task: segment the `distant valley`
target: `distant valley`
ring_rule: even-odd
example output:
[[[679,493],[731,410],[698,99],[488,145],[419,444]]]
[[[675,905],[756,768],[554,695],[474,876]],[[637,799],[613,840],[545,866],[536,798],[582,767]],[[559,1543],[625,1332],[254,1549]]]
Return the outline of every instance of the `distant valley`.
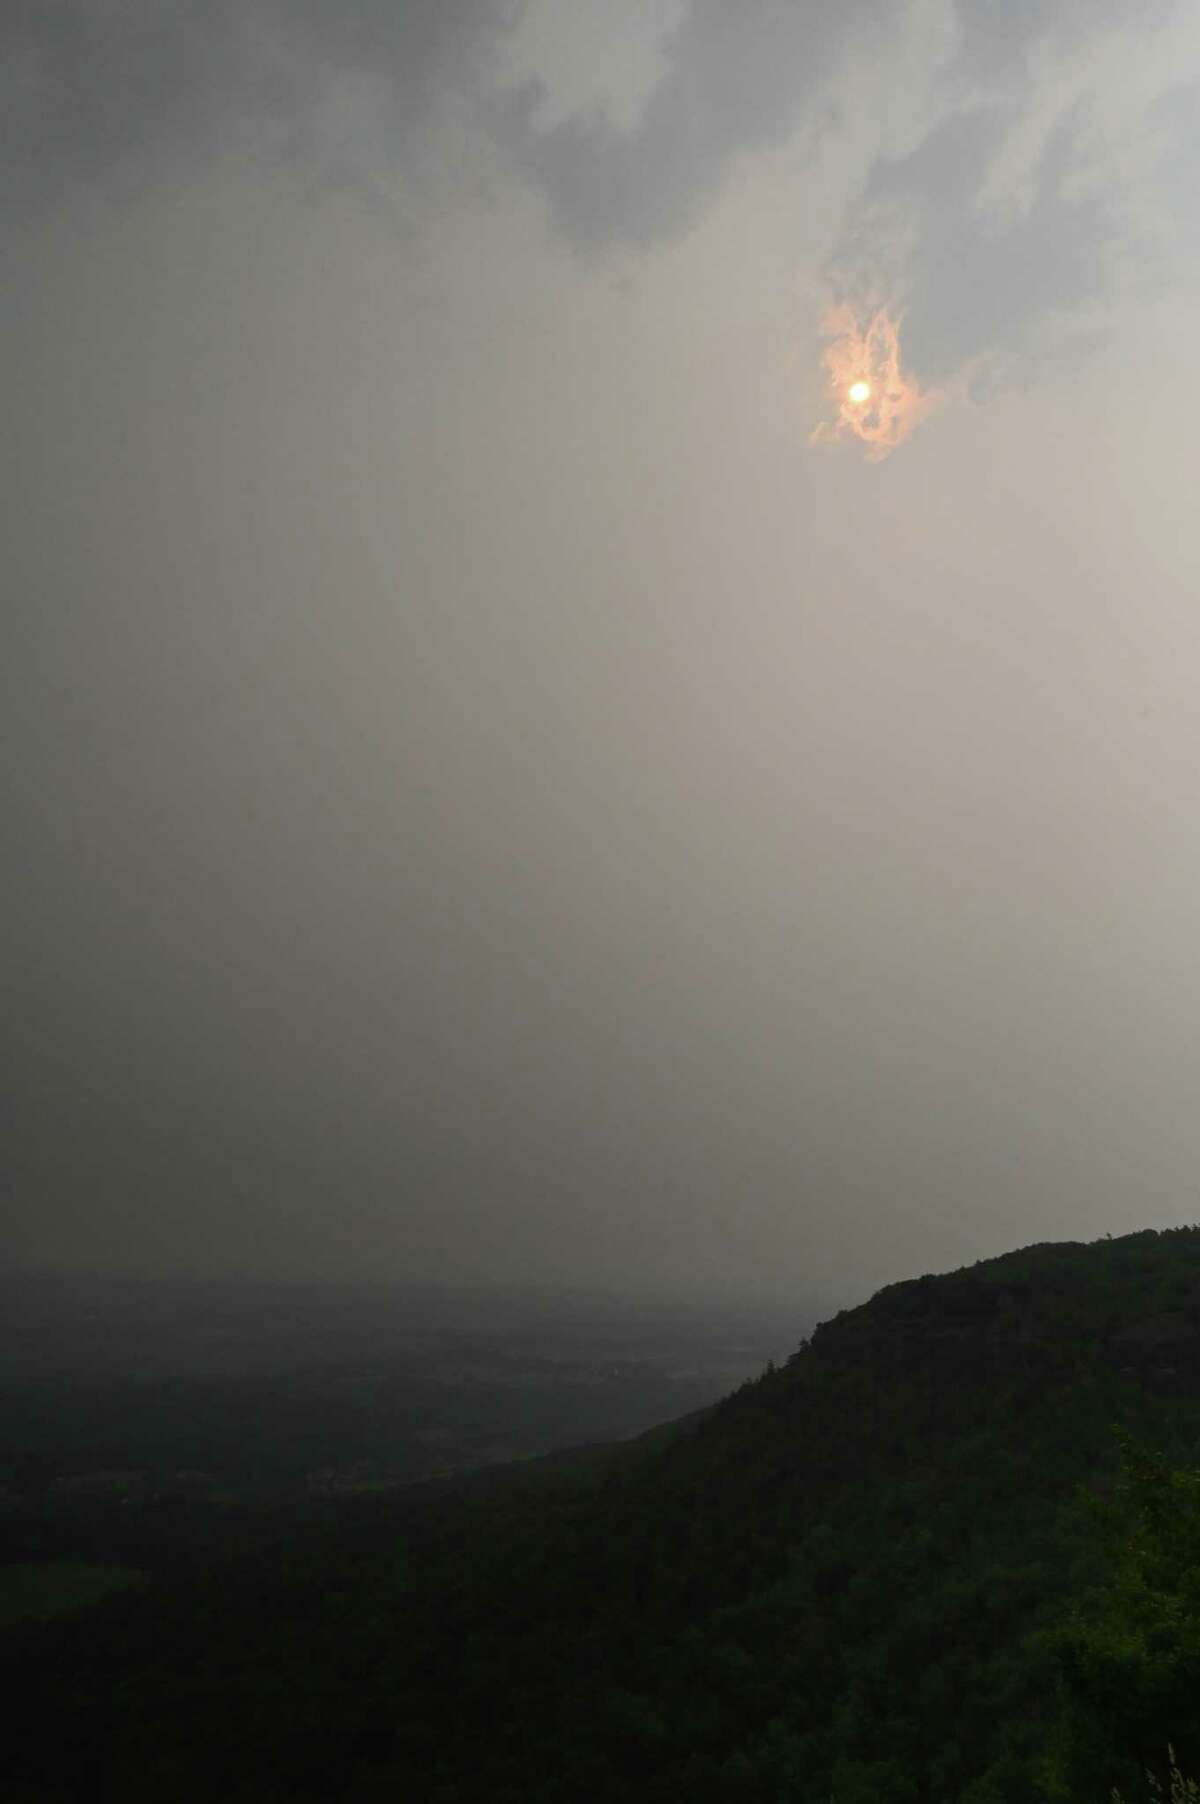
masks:
[[[620,1440],[710,1403],[790,1350],[816,1317],[813,1312],[408,1288],[129,1281],[22,1277],[0,1283],[0,1512],[9,1558],[43,1552],[65,1557],[96,1549],[106,1558],[162,1565],[190,1545],[211,1547],[277,1528],[280,1518],[320,1512],[320,1505],[536,1456],[567,1444]]]

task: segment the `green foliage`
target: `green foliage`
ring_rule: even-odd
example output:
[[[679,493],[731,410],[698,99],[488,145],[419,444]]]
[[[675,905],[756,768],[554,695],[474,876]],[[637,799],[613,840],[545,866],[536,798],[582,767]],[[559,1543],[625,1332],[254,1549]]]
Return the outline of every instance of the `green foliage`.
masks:
[[[1061,1664],[1067,1703],[1064,1728],[1050,1770],[1064,1795],[1101,1775],[1110,1776],[1139,1797],[1175,1797],[1180,1788],[1174,1750],[1181,1748],[1185,1766],[1195,1767],[1200,1751],[1200,1470],[1172,1465],[1162,1454],[1120,1432],[1120,1466],[1111,1497],[1088,1499],[1089,1511],[1102,1537],[1106,1558],[1106,1578],[1049,1640]],[[1162,1765],[1163,1749],[1170,1747],[1170,1767]]]
[[[1160,1800],[1165,1804],[1200,1804],[1200,1784],[1184,1776],[1177,1766],[1173,1748],[1168,1748],[1168,1770],[1167,1785],[1169,1789],[1164,1790],[1163,1782],[1153,1773],[1147,1774],[1147,1779],[1155,1804]],[[1122,1794],[1114,1789],[1112,1796],[1112,1804],[1125,1804]]]

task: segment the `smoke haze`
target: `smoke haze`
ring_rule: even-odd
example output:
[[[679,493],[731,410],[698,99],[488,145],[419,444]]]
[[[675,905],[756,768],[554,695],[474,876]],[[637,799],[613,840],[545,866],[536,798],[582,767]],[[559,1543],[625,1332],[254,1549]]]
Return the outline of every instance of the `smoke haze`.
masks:
[[[1195,1070],[1200,529],[1191,490],[1200,31],[1190,7],[1045,4],[534,4],[146,4],[22,7],[1,26],[6,434],[3,606],[5,1240],[14,1266],[597,1285],[783,1296],[827,1284],[847,1292],[1026,1242],[1193,1220],[1200,1144]],[[831,408],[821,322],[869,282],[902,320],[904,372],[945,401],[893,457],[807,441]]]

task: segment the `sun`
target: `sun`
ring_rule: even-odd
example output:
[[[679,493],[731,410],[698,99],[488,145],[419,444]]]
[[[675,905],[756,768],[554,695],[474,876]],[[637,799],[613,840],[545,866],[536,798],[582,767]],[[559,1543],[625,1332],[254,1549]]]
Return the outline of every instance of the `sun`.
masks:
[[[898,320],[882,304],[868,315],[846,302],[827,311],[820,326],[826,344],[822,359],[828,380],[828,397],[833,406],[833,419],[818,423],[809,442],[853,437],[860,441],[870,461],[881,461],[910,437],[914,429],[948,397],[941,391],[922,391],[916,381],[902,371]]]

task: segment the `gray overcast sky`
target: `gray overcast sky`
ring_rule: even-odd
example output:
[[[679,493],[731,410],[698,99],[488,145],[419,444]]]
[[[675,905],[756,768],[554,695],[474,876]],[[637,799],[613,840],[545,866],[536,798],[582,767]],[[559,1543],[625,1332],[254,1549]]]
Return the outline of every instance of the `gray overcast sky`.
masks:
[[[3,647],[5,1237],[17,1265],[289,1275],[461,1277],[782,1294],[867,1287],[1035,1241],[1200,1217],[1200,516],[1196,501],[1200,17],[1193,6],[1057,0],[526,0],[77,0],[10,8],[0,29],[0,343],[5,403]],[[830,302],[869,293],[901,317],[905,365],[941,402],[890,458],[809,437],[828,411],[821,325]]]

